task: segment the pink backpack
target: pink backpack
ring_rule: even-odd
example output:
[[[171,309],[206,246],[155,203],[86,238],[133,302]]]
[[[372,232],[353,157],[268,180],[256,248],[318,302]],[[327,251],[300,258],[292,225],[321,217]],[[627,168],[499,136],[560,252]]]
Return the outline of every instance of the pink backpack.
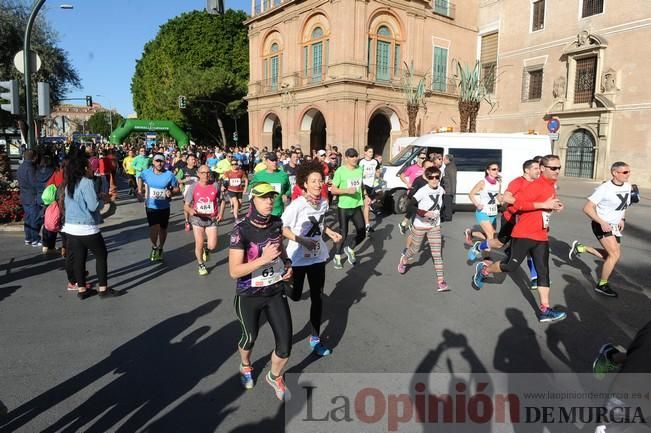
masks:
[[[60,232],[61,228],[62,217],[61,210],[57,201],[56,200],[47,206],[44,215],[44,225],[45,229],[51,232]]]

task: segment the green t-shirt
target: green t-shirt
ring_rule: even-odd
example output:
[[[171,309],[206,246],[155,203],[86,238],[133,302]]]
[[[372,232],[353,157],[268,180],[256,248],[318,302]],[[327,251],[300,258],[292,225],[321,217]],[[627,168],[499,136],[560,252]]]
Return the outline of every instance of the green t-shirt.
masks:
[[[282,215],[284,208],[284,204],[281,196],[284,195],[290,197],[291,192],[291,188],[288,175],[283,171],[278,171],[271,173],[266,170],[256,172],[250,184],[251,188],[256,182],[266,182],[272,185],[279,194],[276,197],[273,208],[272,215],[280,217]]]
[[[342,194],[338,196],[338,207],[340,208],[351,209],[363,206],[363,197],[362,186],[363,170],[359,166],[354,169],[351,169],[346,166],[340,166],[335,172],[333,179],[333,185],[340,189],[346,189],[352,187],[356,187],[356,192],[353,194]]]

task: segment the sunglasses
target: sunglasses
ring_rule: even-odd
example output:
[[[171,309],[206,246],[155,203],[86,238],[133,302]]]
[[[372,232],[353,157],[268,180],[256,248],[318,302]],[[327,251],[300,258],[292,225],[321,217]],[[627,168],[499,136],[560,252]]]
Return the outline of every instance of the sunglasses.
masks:
[[[211,172],[207,171],[202,171],[198,172],[198,174],[208,174]]]
[[[427,179],[430,180],[435,180],[433,179],[439,180],[440,178],[440,176],[439,175],[436,175],[432,176],[428,176]]]
[[[490,168],[489,171],[499,171],[499,168]]]
[[[553,171],[559,171],[561,168],[561,166],[545,166],[547,165],[543,166]]]
[[[628,170],[625,171],[617,172],[619,174],[628,174],[631,172]]]

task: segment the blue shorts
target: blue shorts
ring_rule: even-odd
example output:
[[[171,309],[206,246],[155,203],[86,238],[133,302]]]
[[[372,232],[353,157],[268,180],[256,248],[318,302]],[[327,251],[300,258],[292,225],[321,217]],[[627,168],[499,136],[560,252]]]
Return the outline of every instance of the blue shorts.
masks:
[[[476,210],[475,213],[476,220],[479,224],[483,221],[487,221],[491,223],[495,228],[496,225],[496,220],[497,216],[489,216],[483,212],[479,210]]]

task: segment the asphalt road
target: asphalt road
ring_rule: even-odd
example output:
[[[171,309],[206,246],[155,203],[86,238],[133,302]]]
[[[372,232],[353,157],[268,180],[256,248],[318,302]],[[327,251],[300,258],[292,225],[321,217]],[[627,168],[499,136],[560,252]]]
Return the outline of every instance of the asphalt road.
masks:
[[[67,290],[62,258],[43,257],[38,250],[23,245],[21,233],[0,233],[0,431],[85,431],[217,432],[282,431],[283,409],[262,379],[252,391],[243,392],[238,383],[236,343],[240,330],[233,311],[234,283],[227,274],[227,245],[232,219],[220,227],[219,250],[210,260],[208,277],[197,276],[191,234],[183,231],[180,201],[174,201],[171,227],[163,265],[148,262],[149,245],[144,210],[135,200],[121,199],[115,214],[107,219],[103,231],[109,250],[109,284],[124,296],[103,300],[95,296],[83,301]],[[307,344],[309,300],[292,303],[295,343],[289,365],[290,372],[359,373],[466,372],[589,372],[596,351],[607,340],[626,347],[639,327],[649,320],[651,296],[648,279],[651,203],[646,199],[628,211],[622,260],[610,283],[621,295],[615,300],[593,293],[598,262],[589,256],[569,262],[566,255],[573,239],[596,243],[581,207],[594,184],[565,179],[559,183],[566,210],[553,217],[551,233],[552,302],[569,312],[565,321],[549,325],[538,324],[535,313],[537,297],[528,287],[526,270],[494,279],[478,292],[470,287],[472,268],[467,262],[462,237],[463,228],[474,222],[471,212],[457,212],[453,222],[443,225],[445,271],[451,292],[436,294],[430,252],[425,248],[419,261],[402,277],[395,269],[405,239],[397,232],[398,216],[388,216],[379,221],[375,231],[359,250],[357,266],[337,271],[328,264],[323,334],[324,341],[335,353],[323,360],[311,355]],[[260,331],[253,358],[256,373],[266,372],[274,339],[266,323]],[[442,353],[434,348],[452,339],[457,342]],[[93,275],[94,261],[88,266]]]

